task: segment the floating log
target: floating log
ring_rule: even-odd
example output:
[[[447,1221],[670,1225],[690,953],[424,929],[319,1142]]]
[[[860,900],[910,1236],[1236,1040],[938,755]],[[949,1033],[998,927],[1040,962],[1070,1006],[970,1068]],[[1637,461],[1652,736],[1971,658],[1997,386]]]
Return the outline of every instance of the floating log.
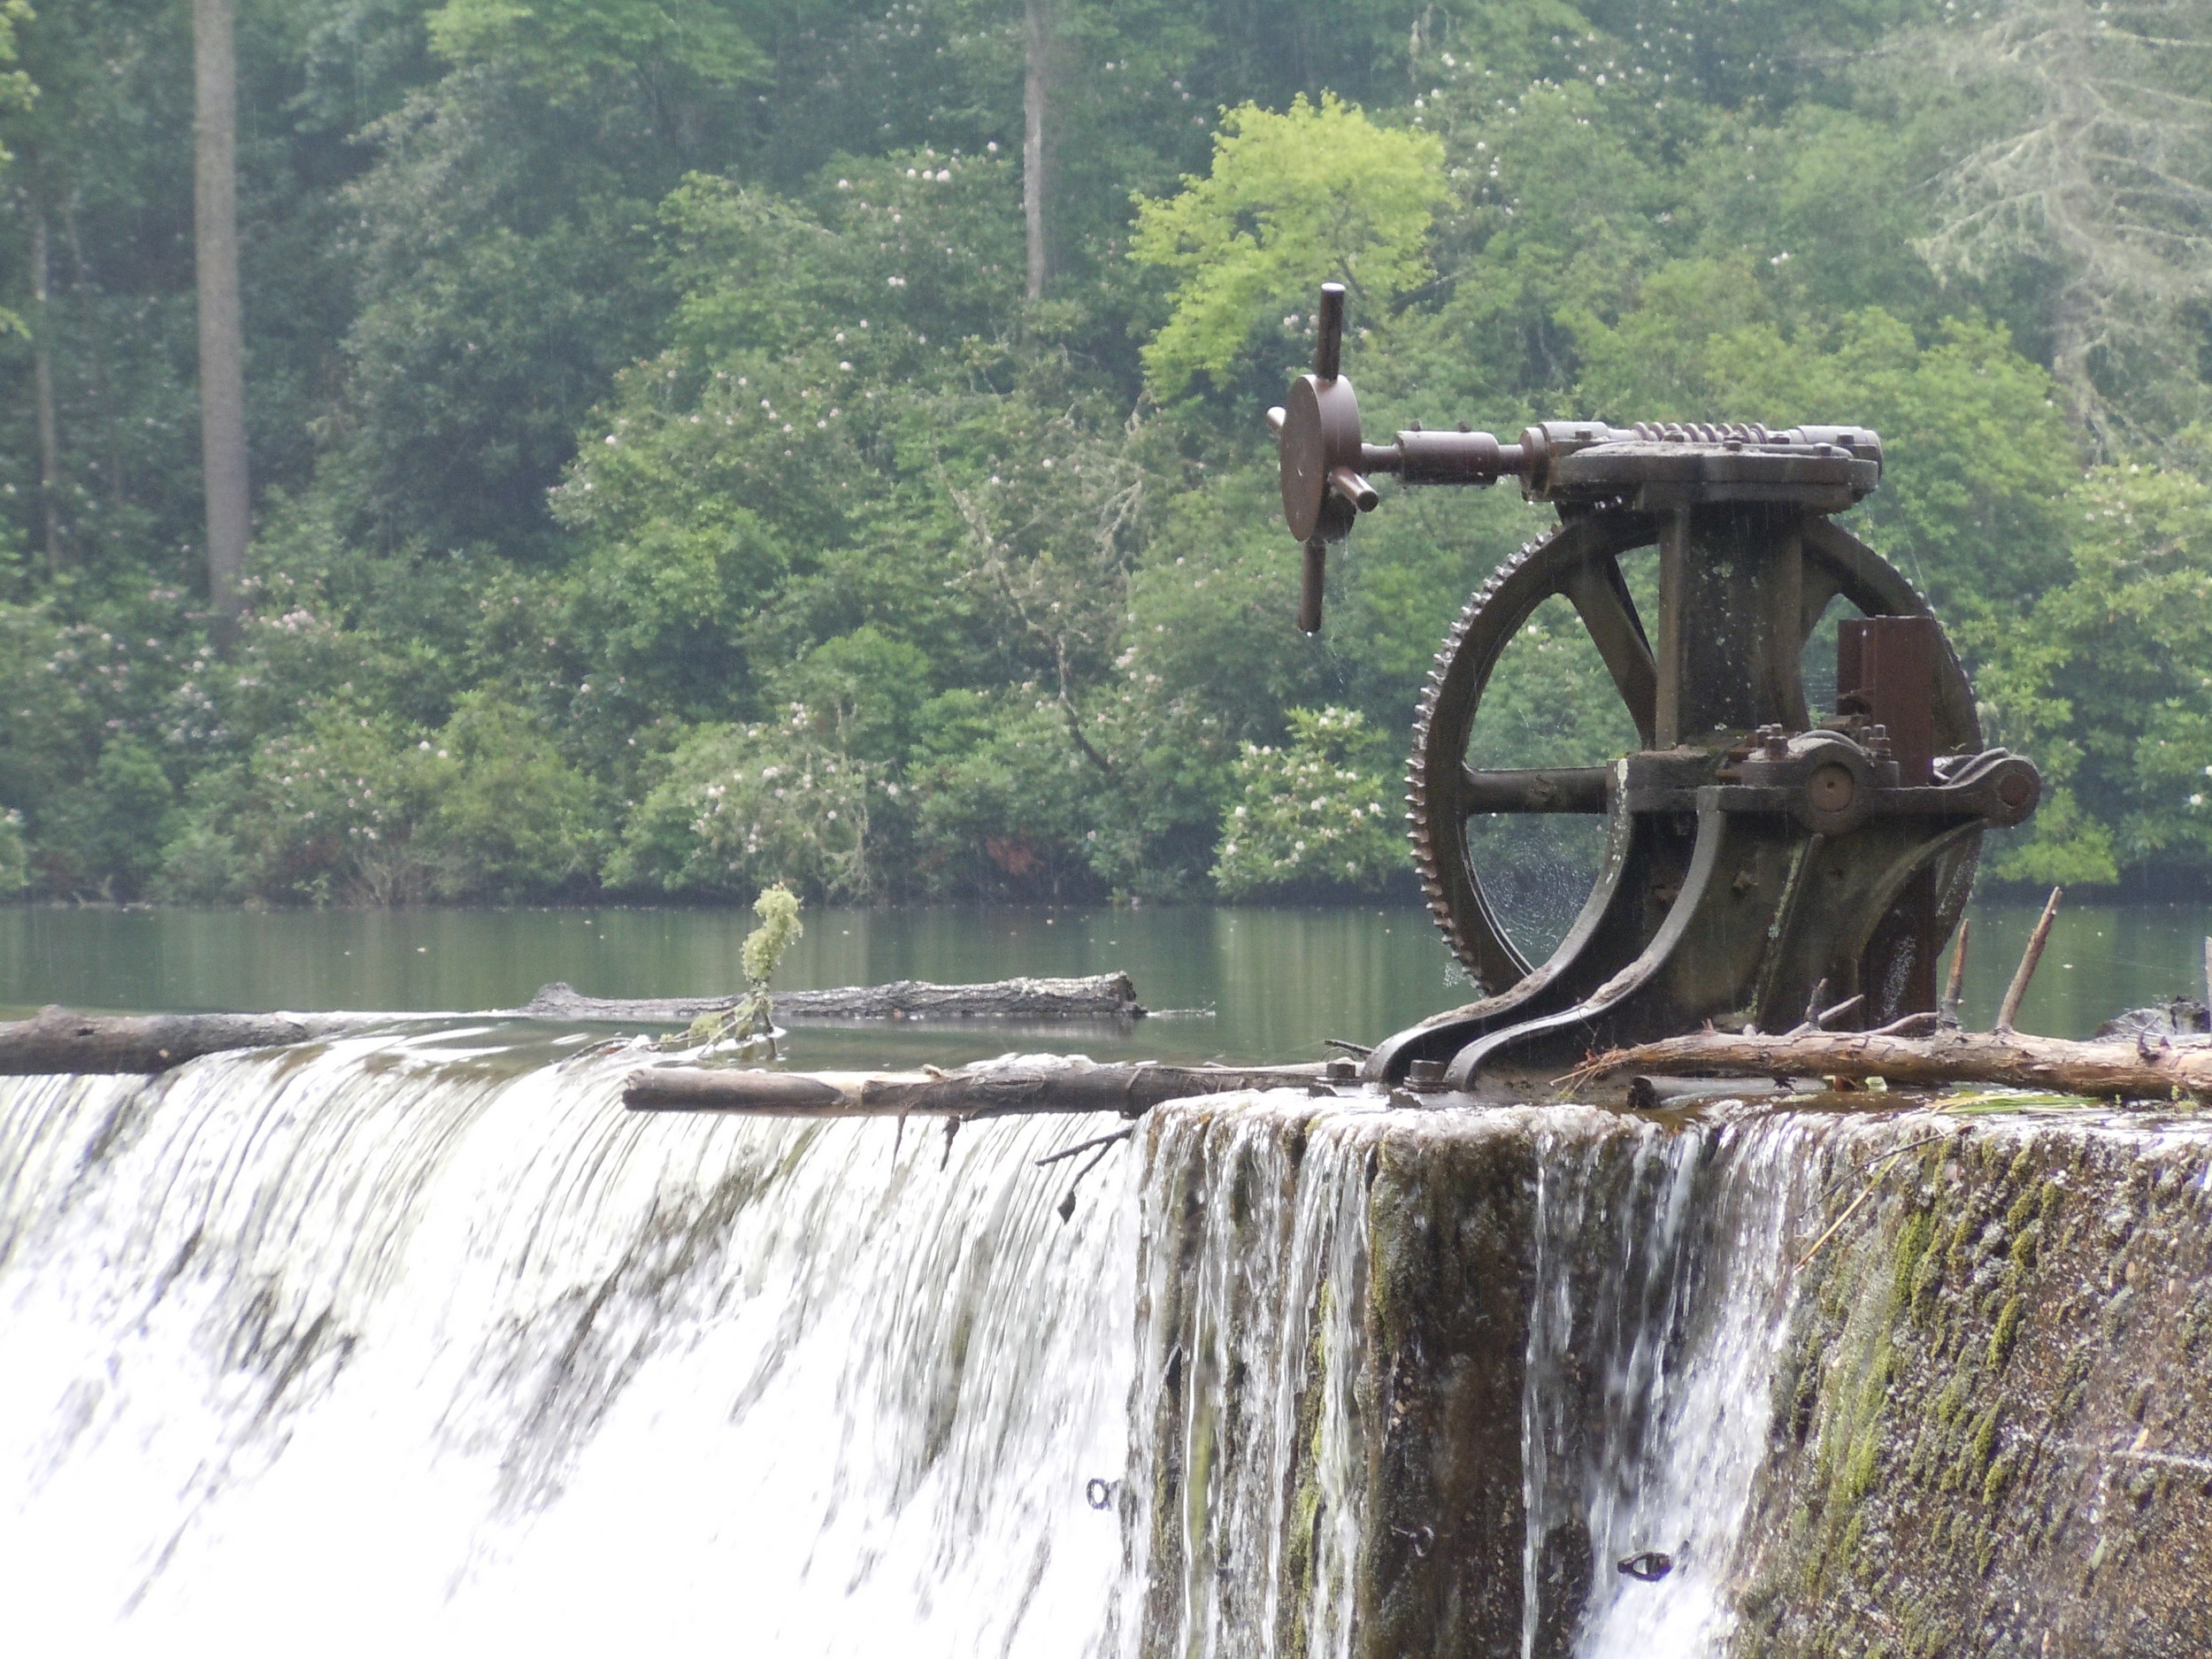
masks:
[[[1904,1087],[1984,1084],[2103,1098],[2167,1100],[2181,1095],[2212,1102],[2212,1041],[2073,1041],[2001,1030],[1985,1033],[1941,1032],[1923,1035],[1902,1032],[1839,1033],[1801,1029],[1773,1036],[1709,1031],[1602,1053],[1557,1082],[1568,1091],[1625,1072],[1761,1077],[1832,1077],[1857,1081],[1878,1077]]]
[[[1020,978],[981,984],[946,985],[904,979],[882,985],[778,993],[772,998],[775,1018],[781,1024],[855,1019],[945,1020],[1054,1018],[1134,1019],[1145,1015],[1128,974],[1115,972],[1083,978],[1051,979]],[[678,1024],[731,1010],[741,996],[682,999],[601,999],[584,996],[565,983],[545,985],[522,1009],[495,1011],[547,1019]]]
[[[0,1025],[0,1075],[70,1073],[157,1073],[204,1056],[224,1051],[293,1044],[390,1025],[409,1016],[369,1012],[225,1014],[179,1014],[124,1017],[84,1015],[51,1004],[30,1020]]]
[[[285,1045],[411,1022],[476,1018],[524,1018],[582,1022],[680,1024],[733,1008],[739,996],[691,999],[595,999],[558,982],[547,985],[523,1007],[461,1011],[350,1011],[318,1013],[92,1015],[50,1005],[31,1020],[0,1024],[0,1076],[61,1073],[157,1073],[209,1053]],[[977,985],[938,985],[917,981],[780,994],[773,998],[776,1018],[784,1024],[861,1019],[1085,1019],[1125,1022],[1145,1015],[1128,975],[1118,972],[1079,979],[1021,979]]]
[[[632,1073],[625,1084],[624,1104],[634,1110],[732,1112],[769,1117],[954,1116],[969,1119],[1020,1113],[1117,1111],[1132,1118],[1165,1101],[1248,1089],[1308,1087],[1329,1075],[1323,1063],[1263,1067],[1176,1066],[1152,1063],[1099,1064],[1080,1056],[1014,1056],[949,1071],[799,1072],[689,1066],[648,1067]]]

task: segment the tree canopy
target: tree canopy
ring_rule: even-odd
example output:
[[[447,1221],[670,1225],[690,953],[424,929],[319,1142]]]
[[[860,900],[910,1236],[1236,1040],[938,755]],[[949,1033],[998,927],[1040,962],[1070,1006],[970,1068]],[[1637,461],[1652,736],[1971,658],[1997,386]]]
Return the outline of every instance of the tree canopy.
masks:
[[[1262,411],[1310,358],[1317,285],[1352,289],[1348,360],[1371,428],[1573,417],[1867,423],[1889,446],[1883,487],[1847,522],[1928,593],[1970,662],[1993,736],[2034,756],[2053,787],[2035,826],[1992,846],[1999,878],[2156,885],[2212,872],[2212,413],[2205,16],[2180,4],[1831,6],[1797,0],[1509,4],[1502,0],[260,0],[239,9],[239,193],[255,540],[235,641],[219,637],[205,588],[193,319],[189,18],[166,0],[0,3],[0,889],[55,895],[358,903],[613,895],[744,898],[775,882],[837,899],[1371,892],[1396,880],[1394,753],[1432,651],[1470,591],[1543,521],[1508,491],[1394,493],[1333,563],[1327,632],[1302,639]],[[1501,672],[1482,740],[1502,759],[1587,759],[1624,741],[1608,679],[1570,619],[1540,612]],[[1044,293],[1026,292],[1025,83],[1042,96]]]

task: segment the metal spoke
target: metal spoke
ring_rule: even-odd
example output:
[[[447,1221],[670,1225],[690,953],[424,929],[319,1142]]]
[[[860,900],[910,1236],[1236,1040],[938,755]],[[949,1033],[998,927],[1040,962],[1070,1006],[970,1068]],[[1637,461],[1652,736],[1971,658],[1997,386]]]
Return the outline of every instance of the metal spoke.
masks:
[[[1462,804],[1464,813],[1573,813],[1602,814],[1607,810],[1606,788],[1609,768],[1594,767],[1500,770],[1462,769]]]
[[[1594,552],[1561,582],[1561,591],[1574,606],[1614,681],[1637,727],[1642,747],[1648,748],[1655,742],[1657,679],[1654,655],[1616,560],[1609,553]]]

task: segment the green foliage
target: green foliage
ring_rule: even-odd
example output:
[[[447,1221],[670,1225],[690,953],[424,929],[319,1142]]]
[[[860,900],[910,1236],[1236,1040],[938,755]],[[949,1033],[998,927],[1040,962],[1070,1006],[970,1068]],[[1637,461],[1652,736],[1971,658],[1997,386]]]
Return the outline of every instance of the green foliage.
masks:
[[[799,899],[787,887],[780,884],[763,891],[753,904],[756,914],[761,918],[761,926],[749,934],[741,949],[742,968],[749,984],[757,990],[765,989],[785,952],[803,935]]]
[[[762,924],[749,934],[741,948],[741,965],[749,985],[749,992],[726,1010],[702,1015],[692,1022],[681,1041],[660,1046],[696,1048],[704,1053],[727,1042],[740,1057],[762,1056],[773,1062],[779,1056],[769,984],[777,965],[791,944],[803,935],[799,899],[780,883],[759,893],[753,907]]]
[[[766,62],[726,4],[710,0],[534,0],[527,6],[512,0],[448,0],[426,19],[434,50],[455,63],[511,63],[519,67],[529,82],[561,100],[581,99],[602,77],[647,69],[680,69],[710,83],[738,83],[761,72]]]
[[[1371,314],[1429,274],[1425,245],[1432,217],[1447,198],[1442,144],[1430,134],[1385,129],[1333,95],[1310,104],[1302,94],[1280,116],[1248,104],[1224,113],[1209,175],[1185,179],[1183,191],[1169,199],[1140,203],[1130,249],[1137,260],[1178,273],[1171,315],[1143,352],[1148,378],[1156,396],[1178,396],[1202,371],[1221,383],[1263,320],[1308,303],[1322,280],[1340,280]]]
[[[595,801],[589,783],[565,764],[547,737],[522,712],[480,693],[465,699],[442,727],[431,735],[337,705],[313,710],[299,730],[280,733],[242,761],[202,774],[168,847],[162,887],[172,897],[208,899],[263,896],[312,902],[400,903],[430,899],[556,892],[595,866]]]
[[[0,128],[15,206],[0,228],[0,305],[30,318],[30,227],[45,227],[49,300],[0,347],[0,891],[361,903],[617,893],[738,900],[767,887],[862,900],[1368,890],[1403,865],[1386,778],[1435,644],[1485,574],[1545,524],[1510,491],[1399,491],[1330,557],[1328,628],[1310,641],[1289,626],[1297,576],[1257,412],[1310,357],[1315,286],[1351,285],[1349,361],[1371,431],[1586,415],[1869,423],[1888,443],[1884,485],[1848,521],[1928,594],[1967,657],[1993,732],[2044,767],[2045,807],[1988,864],[2003,879],[2102,882],[2212,869],[2208,442],[2186,424],[2212,405],[2185,165],[2203,145],[2188,53],[2154,61],[2124,19],[2090,47],[2062,7],[1981,16],[1740,0],[1203,4],[1055,0],[1043,299],[1025,292],[1022,10],[943,0],[775,10],[718,0],[278,0],[240,14],[241,175],[257,534],[250,616],[219,655],[196,598],[202,523],[190,260],[188,9],[144,0],[0,1]],[[1575,621],[1557,604],[1537,614],[1491,681],[1475,742],[1495,764],[1586,764],[1627,744],[1617,695]],[[2143,92],[2089,142],[2049,120],[2093,58]],[[1478,824],[1485,869],[1534,893],[1573,847]],[[2179,159],[2124,189],[2079,187],[2154,153]],[[38,438],[41,363],[58,439],[51,477]]]
[[[848,900],[874,897],[880,878],[870,837],[871,810],[884,792],[867,765],[827,741],[805,705],[794,705],[778,723],[701,726],[673,749],[661,778],[641,800],[604,873],[615,889],[726,895],[760,886],[769,876]]]
[[[12,897],[20,893],[28,884],[30,878],[28,854],[21,814],[12,809],[0,815],[0,897]]]
[[[2071,579],[2042,595],[2024,622],[2004,637],[1992,685],[2006,735],[2032,755],[2050,755],[2063,793],[2039,810],[2031,840],[2008,853],[2001,872],[2028,880],[2111,881],[2120,866],[2201,866],[2212,856],[2212,482],[2185,472],[2132,465],[2096,469],[2067,498],[2073,526]]]
[[[1282,748],[1248,744],[1234,768],[1239,795],[1231,809],[1214,875],[1223,892],[1231,895],[1335,889],[1375,890],[1404,866],[1403,847],[1385,804],[1390,786],[1376,764],[1375,744],[1361,714],[1340,708],[1289,710],[1292,735]]]
[[[1098,770],[1072,744],[1063,711],[1043,700],[995,702],[972,692],[955,692],[935,700],[923,710],[926,736],[912,772],[916,847],[933,887],[964,897],[994,897],[1041,892],[1054,896],[1086,890],[1097,848],[1096,818],[1111,814],[1111,799],[1102,801]]]

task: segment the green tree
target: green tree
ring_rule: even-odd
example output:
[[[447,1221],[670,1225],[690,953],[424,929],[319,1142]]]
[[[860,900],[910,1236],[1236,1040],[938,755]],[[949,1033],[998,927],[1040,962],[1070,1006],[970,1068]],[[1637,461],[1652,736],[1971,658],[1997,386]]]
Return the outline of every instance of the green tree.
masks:
[[[514,66],[534,88],[562,102],[582,98],[607,77],[675,70],[717,85],[736,85],[762,73],[767,63],[731,6],[710,0],[534,0],[526,6],[512,0],[447,0],[426,19],[429,41],[439,54],[457,65],[486,62]]]
[[[2006,736],[2046,765],[2057,787],[2053,801],[1996,866],[1999,875],[2026,880],[2113,881],[2123,868],[2201,867],[2212,859],[2212,483],[2188,471],[2134,464],[2096,469],[2066,500],[2073,524],[2071,579],[2038,600],[2024,626],[2006,635],[1985,685]]]
[[[1311,104],[1302,95],[1279,116],[1249,104],[1225,112],[1208,175],[1187,178],[1179,195],[1140,204],[1130,248],[1134,259],[1176,273],[1170,316],[1143,352],[1148,382],[1159,397],[1178,396],[1202,371],[1220,384],[1266,321],[1310,303],[1323,280],[1340,280],[1371,314],[1429,275],[1425,245],[1431,222],[1447,196],[1443,145],[1431,134],[1385,128],[1332,95]]]

